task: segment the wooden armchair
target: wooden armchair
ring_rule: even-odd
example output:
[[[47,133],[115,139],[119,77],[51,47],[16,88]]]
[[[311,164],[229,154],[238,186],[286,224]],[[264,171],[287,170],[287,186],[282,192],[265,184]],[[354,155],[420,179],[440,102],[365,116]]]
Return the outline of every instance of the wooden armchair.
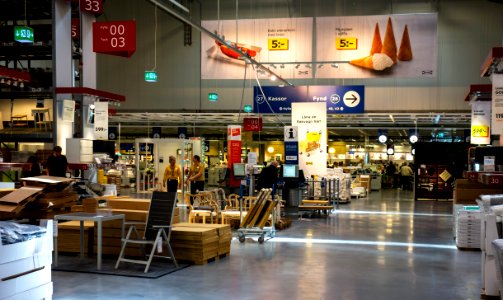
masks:
[[[212,192],[201,192],[195,195],[191,195],[193,198],[193,205],[190,201],[186,202],[186,203],[189,208],[189,223],[196,223],[201,217],[203,223],[206,223],[206,218],[210,217],[210,222],[214,224],[214,218],[217,222],[220,215],[220,211],[218,203],[214,199]]]

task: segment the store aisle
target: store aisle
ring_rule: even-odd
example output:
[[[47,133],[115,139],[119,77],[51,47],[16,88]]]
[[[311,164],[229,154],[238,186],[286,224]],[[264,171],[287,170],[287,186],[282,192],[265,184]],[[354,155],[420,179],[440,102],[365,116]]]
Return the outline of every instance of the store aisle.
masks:
[[[414,202],[412,191],[384,190],[379,192],[372,192],[368,198],[354,200],[349,204],[341,205],[340,210],[329,217],[300,219],[294,222],[291,228],[278,232],[277,237],[261,245],[251,239],[242,244],[233,239],[230,257],[202,266],[193,266],[158,279],[146,279],[77,273],[53,272],[54,290],[54,299],[269,299],[480,299],[480,252],[456,250],[452,234],[452,202]]]

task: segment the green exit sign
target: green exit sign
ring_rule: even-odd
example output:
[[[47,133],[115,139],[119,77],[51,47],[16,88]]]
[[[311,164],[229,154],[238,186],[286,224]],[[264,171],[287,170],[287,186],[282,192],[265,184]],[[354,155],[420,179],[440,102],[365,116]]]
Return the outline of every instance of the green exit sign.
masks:
[[[145,71],[144,80],[147,82],[157,82],[157,77],[158,79],[157,73],[154,71]]]
[[[216,102],[218,99],[218,94],[216,93],[209,93],[208,96],[208,100],[214,102]]]
[[[252,105],[244,105],[243,110],[245,111],[243,112],[250,113],[254,110],[253,109]]]
[[[14,26],[14,40],[18,42],[25,43],[33,43],[34,41],[34,32],[32,28],[25,26]]]

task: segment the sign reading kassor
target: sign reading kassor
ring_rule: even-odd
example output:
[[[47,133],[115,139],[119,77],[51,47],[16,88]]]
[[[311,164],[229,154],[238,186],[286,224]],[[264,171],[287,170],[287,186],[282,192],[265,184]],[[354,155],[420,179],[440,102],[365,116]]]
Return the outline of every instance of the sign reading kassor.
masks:
[[[93,22],[93,52],[118,56],[129,57],[136,51],[136,21],[132,20],[126,21],[98,22]]]

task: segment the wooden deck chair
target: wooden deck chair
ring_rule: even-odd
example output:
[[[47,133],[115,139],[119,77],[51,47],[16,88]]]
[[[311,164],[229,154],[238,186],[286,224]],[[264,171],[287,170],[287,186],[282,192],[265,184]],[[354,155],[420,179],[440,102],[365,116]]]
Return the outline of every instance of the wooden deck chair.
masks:
[[[120,262],[128,262],[146,265],[144,272],[147,273],[157,248],[166,245],[168,256],[158,256],[165,258],[171,258],[176,268],[178,265],[169,242],[170,238],[172,222],[174,214],[174,208],[176,204],[176,192],[164,192],[154,191],[151,200],[148,217],[146,223],[140,222],[125,222],[125,226],[131,225],[125,238],[122,238],[122,245],[120,254],[114,269],[118,269]],[[124,257],[126,247],[129,243],[143,246],[152,244],[152,248],[146,260],[129,259]],[[143,237],[139,237],[136,225],[145,225],[145,231]],[[134,231],[136,238],[132,237]]]

